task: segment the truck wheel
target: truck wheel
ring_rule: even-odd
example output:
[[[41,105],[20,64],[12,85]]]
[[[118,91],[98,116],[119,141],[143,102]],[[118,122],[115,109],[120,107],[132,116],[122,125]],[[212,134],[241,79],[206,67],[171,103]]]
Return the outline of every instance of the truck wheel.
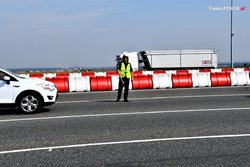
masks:
[[[30,94],[26,94],[20,97],[19,101],[18,102],[18,108],[24,113],[30,114],[33,113],[40,111],[42,108],[42,101],[39,95],[38,95],[31,93]]]

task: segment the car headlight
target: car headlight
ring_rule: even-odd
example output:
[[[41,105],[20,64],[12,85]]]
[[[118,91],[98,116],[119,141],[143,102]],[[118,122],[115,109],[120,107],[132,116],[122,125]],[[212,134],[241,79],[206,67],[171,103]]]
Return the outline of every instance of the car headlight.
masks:
[[[45,90],[54,91],[55,90],[55,86],[50,84],[39,84],[37,85],[41,87],[41,88]]]

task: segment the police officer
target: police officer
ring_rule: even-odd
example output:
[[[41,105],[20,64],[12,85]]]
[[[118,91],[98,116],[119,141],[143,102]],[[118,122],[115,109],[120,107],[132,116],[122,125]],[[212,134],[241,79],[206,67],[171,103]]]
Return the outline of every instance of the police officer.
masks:
[[[129,102],[128,100],[128,96],[129,84],[130,80],[133,76],[132,77],[132,72],[133,70],[131,64],[129,62],[128,57],[124,55],[122,59],[122,61],[118,68],[117,67],[117,71],[119,75],[119,86],[117,100],[115,101],[119,102],[120,100],[123,88],[124,87],[125,87],[124,96],[124,102]]]

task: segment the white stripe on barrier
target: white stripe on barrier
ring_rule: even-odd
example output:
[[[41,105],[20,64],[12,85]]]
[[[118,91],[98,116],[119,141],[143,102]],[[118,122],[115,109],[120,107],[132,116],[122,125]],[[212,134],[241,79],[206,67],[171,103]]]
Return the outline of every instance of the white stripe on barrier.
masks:
[[[113,91],[118,90],[119,78],[119,76],[113,76],[111,77],[112,89]]]
[[[170,75],[178,73],[175,71],[177,70],[170,70],[166,71],[166,74],[170,74]]]
[[[230,75],[231,81],[231,85],[234,86],[241,86],[250,85],[249,72],[231,72]]]
[[[112,90],[115,90],[113,91],[118,90],[119,84],[119,76],[112,76],[111,79],[112,86]],[[132,90],[132,82],[130,79],[129,89]]]
[[[222,69],[211,69],[211,73],[220,72],[222,72]]]
[[[82,77],[82,73],[69,73],[69,77]]]
[[[154,71],[142,71],[142,75],[153,75],[154,73]]]
[[[97,77],[101,76],[106,77],[106,72],[95,72],[95,77]]]
[[[44,78],[52,78],[56,77],[56,73],[44,73]]]
[[[234,72],[245,72],[245,69],[243,68],[234,68]]]
[[[153,88],[156,89],[172,88],[172,75],[168,74],[157,74],[159,75],[155,74],[157,75],[153,75]]]
[[[198,74],[199,72],[199,70],[188,70],[188,73],[191,74]]]
[[[211,87],[211,84],[210,73],[199,73],[197,74],[192,74],[192,77],[193,87]]]
[[[84,77],[69,77],[69,91],[72,92],[90,91],[90,77],[88,76]]]

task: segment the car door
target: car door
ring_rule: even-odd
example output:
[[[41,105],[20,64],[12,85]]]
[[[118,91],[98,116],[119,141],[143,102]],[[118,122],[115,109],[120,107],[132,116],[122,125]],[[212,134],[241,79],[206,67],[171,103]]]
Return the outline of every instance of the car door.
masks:
[[[0,72],[0,104],[6,104],[13,103],[13,85],[11,84],[7,84],[6,81],[3,80],[3,77],[7,75],[1,71]]]

